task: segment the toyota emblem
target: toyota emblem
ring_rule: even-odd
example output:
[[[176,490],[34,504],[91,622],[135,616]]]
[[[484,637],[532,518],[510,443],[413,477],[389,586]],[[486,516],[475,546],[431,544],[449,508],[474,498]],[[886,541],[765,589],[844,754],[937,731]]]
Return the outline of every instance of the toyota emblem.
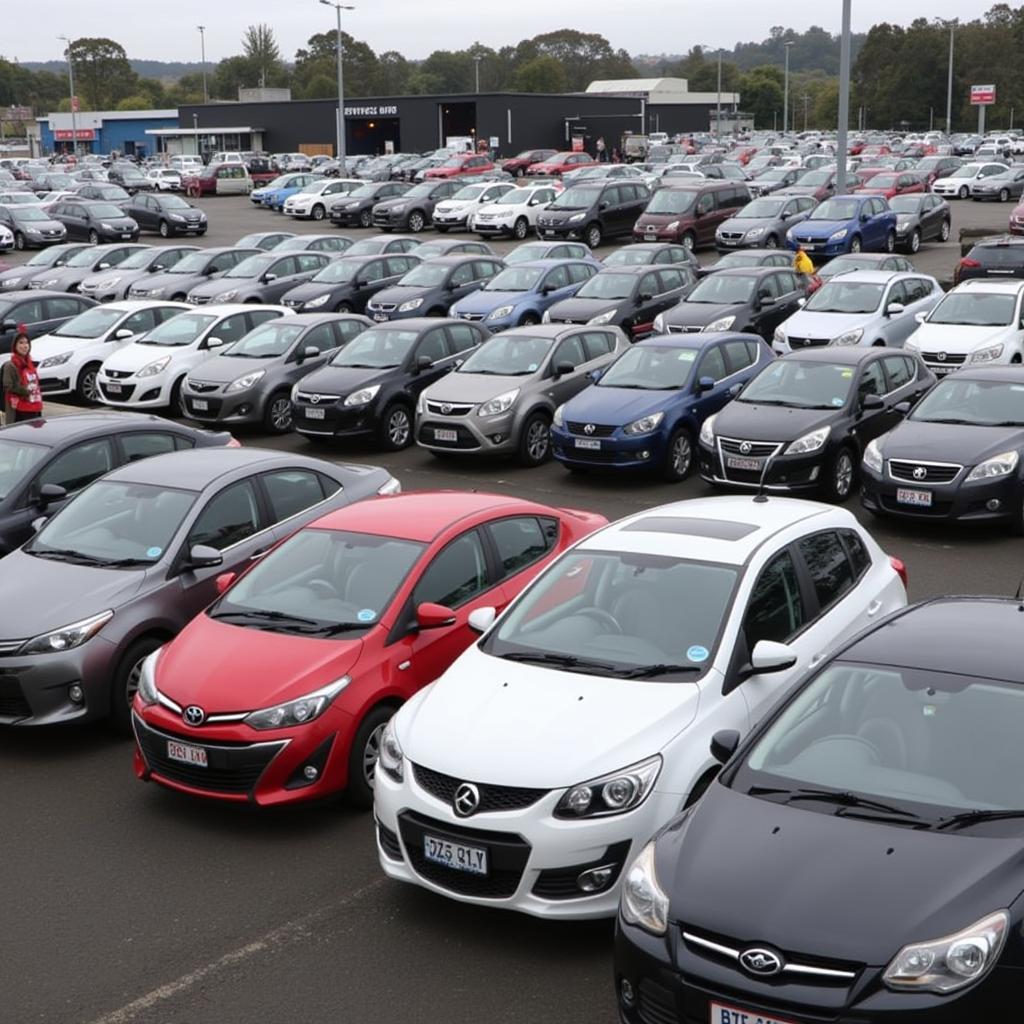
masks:
[[[750,453],[752,449],[751,443],[747,441],[743,441],[739,446],[739,452],[745,455]]]
[[[194,705],[187,706],[182,714],[184,722],[193,727],[197,727],[202,725],[206,718],[206,713],[201,707]]]
[[[591,435],[595,432],[596,428],[596,424],[589,423],[584,426],[584,433]]]
[[[937,361],[941,362],[945,362],[947,358],[947,354],[944,352],[939,352],[936,357]]]
[[[779,974],[783,968],[783,961],[779,955],[769,950],[761,948],[752,948],[741,952],[739,959],[741,964],[747,972],[762,977],[769,977]]]
[[[446,402],[441,404],[440,408],[441,414],[447,415],[451,413],[452,409],[452,405]]]
[[[480,801],[480,791],[473,783],[461,783],[455,791],[452,803],[455,814],[460,817],[467,817],[473,814],[478,809]]]
[[[321,394],[310,394],[310,400],[311,404],[316,405],[320,403],[321,399]]]
[[[927,469],[921,465],[914,468],[912,474],[914,479],[920,481],[925,480],[927,476]]]

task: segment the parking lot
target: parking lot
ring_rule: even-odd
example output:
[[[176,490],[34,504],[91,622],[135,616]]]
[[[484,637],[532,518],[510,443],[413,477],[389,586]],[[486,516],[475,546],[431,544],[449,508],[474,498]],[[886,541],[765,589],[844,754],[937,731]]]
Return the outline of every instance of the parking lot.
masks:
[[[15,1024],[226,1024],[253,1021],[479,1022],[528,1021],[532,1024],[611,1024],[615,1017],[611,978],[611,923],[557,924],[463,906],[382,878],[369,816],[337,805],[262,811],[189,799],[135,781],[129,745],[96,726],[75,730],[8,731],[0,745],[2,849],[6,876],[0,948],[4,981],[0,1021]],[[571,476],[553,462],[536,469],[468,460],[440,462],[416,447],[388,456],[367,445],[330,450],[326,457],[384,465],[410,490],[441,488],[493,490],[553,504],[590,509],[614,518],[662,503],[710,493],[698,478],[678,485],[634,479]],[[907,563],[912,600],[946,592],[1013,594],[1024,572],[1020,541],[1000,529],[967,531],[874,523],[853,500],[850,505],[888,551]],[[284,217],[253,209],[247,199],[200,200],[210,219],[205,246],[228,245],[249,231],[279,227],[306,232],[333,230],[309,223],[283,224]],[[952,241],[924,247],[914,261],[919,269],[947,282],[959,255],[959,228],[1005,229],[1008,205],[955,202]],[[242,443],[309,452],[308,444],[295,433],[272,439],[240,432]]]

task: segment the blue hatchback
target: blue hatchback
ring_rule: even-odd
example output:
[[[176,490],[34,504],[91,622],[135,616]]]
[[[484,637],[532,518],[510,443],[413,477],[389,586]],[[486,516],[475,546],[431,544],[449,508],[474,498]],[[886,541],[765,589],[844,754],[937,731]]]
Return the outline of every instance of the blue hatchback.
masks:
[[[692,469],[695,446],[703,420],[722,409],[774,356],[767,344],[756,336],[731,332],[656,335],[631,346],[596,382],[556,410],[550,432],[554,457],[571,470],[602,468],[636,471],[653,471],[670,480],[682,480]]]
[[[277,210],[282,212],[285,200],[313,181],[320,180],[323,176],[305,172],[296,172],[281,175],[265,187],[253,190],[250,194],[250,199],[254,204]]]
[[[583,283],[597,272],[599,265],[583,260],[540,259],[516,264],[501,271],[478,290],[460,299],[451,306],[449,316],[484,322],[488,329],[495,332],[514,327],[539,324],[548,308],[563,299],[572,297]]]
[[[829,257],[852,252],[893,252],[895,248],[897,217],[884,198],[877,196],[851,194],[832,197],[815,208],[807,219],[789,229],[786,236],[787,246],[792,250],[803,248],[812,258]]]

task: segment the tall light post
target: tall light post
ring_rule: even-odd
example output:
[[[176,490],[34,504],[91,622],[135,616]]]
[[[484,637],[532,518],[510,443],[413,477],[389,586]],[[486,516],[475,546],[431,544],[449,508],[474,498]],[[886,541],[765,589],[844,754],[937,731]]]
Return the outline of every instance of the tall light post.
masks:
[[[784,136],[788,130],[789,92],[789,74],[790,48],[794,45],[794,41],[791,40],[784,43],[785,56],[784,75],[784,90],[783,121],[782,130]]]
[[[479,55],[475,55],[473,59],[475,63],[475,92],[480,93],[480,63],[483,58]]]
[[[66,52],[67,56],[70,94],[70,106],[72,129],[72,145],[71,150],[73,156],[77,153],[77,129],[76,106],[77,102],[75,94],[73,71],[73,65],[71,49],[71,40],[66,36],[58,36],[58,39],[65,41],[67,44],[67,48]]]
[[[717,92],[716,115],[716,138],[717,142],[721,143],[721,111],[722,77],[722,53],[720,48],[718,52],[717,73]]]
[[[321,4],[335,8],[337,19],[337,29],[336,48],[338,101],[337,120],[337,159],[341,162],[342,172],[344,174],[345,148],[345,132],[342,41],[341,10],[355,10],[354,6],[341,3],[336,0],[318,0]]]
[[[200,34],[201,40],[201,64],[202,70],[203,92],[204,103],[208,103],[208,94],[207,71],[205,53],[205,26],[199,25],[197,28]]]
[[[947,93],[946,130],[947,137],[951,134],[952,97],[953,91],[953,77],[954,43],[956,20],[950,23],[950,40],[948,70]]]
[[[837,171],[836,194],[845,194],[847,175],[849,105],[851,61],[851,8],[852,0],[843,0],[840,60],[840,76],[838,114],[838,129],[836,153]]]

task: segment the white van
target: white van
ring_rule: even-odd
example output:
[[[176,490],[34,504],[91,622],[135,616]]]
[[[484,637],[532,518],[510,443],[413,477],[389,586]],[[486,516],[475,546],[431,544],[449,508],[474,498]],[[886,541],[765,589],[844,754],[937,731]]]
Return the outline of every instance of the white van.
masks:
[[[241,152],[235,151],[222,151],[214,153],[210,161],[211,164],[224,163],[231,163],[240,164],[244,163]]]

